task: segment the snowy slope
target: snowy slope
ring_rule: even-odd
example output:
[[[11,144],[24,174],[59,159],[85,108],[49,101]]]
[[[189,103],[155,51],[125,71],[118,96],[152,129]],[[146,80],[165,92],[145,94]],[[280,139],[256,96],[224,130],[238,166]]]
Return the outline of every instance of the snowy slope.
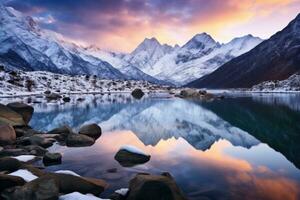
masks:
[[[146,38],[142,43],[138,45],[138,46],[132,53],[125,56],[124,57],[125,60],[135,66],[138,66],[139,69],[148,74],[150,74],[149,72],[152,68],[153,65],[161,58],[165,55],[173,51],[175,49],[167,44],[163,44],[163,45],[158,42],[156,38],[152,38],[150,39]]]
[[[225,44],[220,44],[214,41],[210,36],[205,33],[197,35],[185,45],[181,48],[171,53],[166,55],[157,62],[148,73],[153,76],[159,79],[175,83],[175,84],[180,85],[184,84],[208,74],[214,71],[220,66],[233,58],[238,56],[248,51],[254,47],[262,41],[260,38],[254,37],[250,35],[247,35],[243,37],[233,39],[233,40]]]
[[[4,64],[7,67],[12,69],[35,70],[51,71],[51,72],[71,74],[92,74],[103,78],[116,79],[126,78],[127,77],[118,70],[114,68],[108,63],[96,58],[92,59],[97,62],[92,63],[82,58],[82,56],[76,54],[61,44],[67,43],[56,36],[58,35],[45,30],[40,29],[34,20],[30,17],[26,17],[12,8],[8,8],[0,5],[0,40],[1,44],[0,49],[0,62]]]
[[[105,51],[104,51],[94,46],[89,46],[91,47],[81,48],[81,49],[84,53],[93,56],[109,63],[124,74],[126,74],[130,79],[135,80],[143,80],[148,81],[154,83],[165,83],[145,73],[135,66],[124,59],[124,54]]]

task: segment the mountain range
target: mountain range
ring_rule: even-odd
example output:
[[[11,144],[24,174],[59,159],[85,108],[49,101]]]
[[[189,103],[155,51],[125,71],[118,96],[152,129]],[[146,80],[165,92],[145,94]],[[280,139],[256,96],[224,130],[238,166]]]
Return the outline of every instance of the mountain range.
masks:
[[[212,73],[190,83],[186,86],[204,88],[249,88],[264,81],[275,80],[284,80],[300,71],[300,13],[294,20],[293,20],[282,30],[278,32],[248,52],[227,62]]]
[[[225,44],[221,44],[217,42],[209,35],[205,33],[198,34],[181,47],[177,45],[173,46],[165,44],[161,44],[154,38],[146,39],[132,52],[127,54],[104,51],[95,46],[83,47],[67,41],[62,35],[52,31],[40,28],[33,18],[26,16],[12,8],[0,5],[0,40],[1,44],[0,49],[0,63],[11,69],[19,69],[27,71],[48,71],[56,73],[75,75],[80,75],[84,74],[93,75],[106,79],[125,79],[144,80],[156,83],[168,83],[180,86],[210,73],[226,62],[248,51],[260,43],[262,39],[248,35],[235,39]]]

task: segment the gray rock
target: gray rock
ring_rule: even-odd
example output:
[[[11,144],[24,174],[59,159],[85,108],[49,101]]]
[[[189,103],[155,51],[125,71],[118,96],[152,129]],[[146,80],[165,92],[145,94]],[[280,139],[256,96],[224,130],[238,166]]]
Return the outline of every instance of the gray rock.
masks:
[[[70,102],[71,101],[70,97],[63,97],[63,101],[66,102]]]
[[[51,94],[46,94],[46,98],[49,100],[57,100],[63,97],[57,93],[49,93]]]
[[[186,199],[172,177],[169,173],[164,173],[161,175],[137,174],[130,182],[129,187],[129,191],[128,196],[125,200],[154,200],[152,199],[159,200],[186,200]]]
[[[134,89],[131,94],[134,98],[139,99],[141,99],[144,95],[144,93],[141,89],[137,88],[138,89]]]
[[[35,109],[31,106],[23,103],[18,102],[15,102],[7,104],[7,108],[8,107],[16,112],[22,116],[25,123],[26,124],[28,124],[32,117],[34,110]]]
[[[90,146],[94,144],[95,142],[96,141],[92,138],[85,135],[80,134],[76,134],[72,133],[74,134],[69,134],[66,139],[66,145],[70,147],[79,147]]]
[[[118,161],[121,166],[126,167],[131,167],[139,164],[143,164],[149,161],[151,156],[150,155],[146,155],[135,153],[124,149],[120,149],[116,154],[114,158]]]
[[[96,124],[87,124],[89,125],[85,125],[80,128],[79,133],[80,134],[86,135],[95,139],[99,138],[101,136],[102,132],[100,127]]]
[[[49,134],[57,134],[61,135],[61,138],[59,139],[64,139],[66,137],[70,134],[73,133],[72,129],[68,126],[67,125],[63,125],[63,126],[56,128],[46,133]]]
[[[52,165],[61,164],[62,160],[62,155],[59,153],[52,153],[48,152],[44,155],[43,159],[43,163],[47,166]]]

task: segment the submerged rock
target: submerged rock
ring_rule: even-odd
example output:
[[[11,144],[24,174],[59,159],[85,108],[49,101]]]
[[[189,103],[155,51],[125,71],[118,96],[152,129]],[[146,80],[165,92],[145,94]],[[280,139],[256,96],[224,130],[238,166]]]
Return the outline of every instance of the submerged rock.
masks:
[[[95,139],[97,139],[101,136],[102,132],[100,127],[96,124],[87,124],[89,125],[85,125],[80,128],[79,133],[80,134],[81,134],[91,137]]]
[[[139,199],[144,200],[154,200],[152,199],[159,200],[186,200],[181,191],[172,177],[169,173],[164,173],[161,175],[139,174],[138,174],[130,181],[129,188],[129,192],[127,197],[126,200],[135,200]]]
[[[25,123],[26,124],[28,124],[32,117],[34,110],[34,108],[33,107],[23,103],[18,102],[15,102],[7,104],[7,108],[8,107],[16,112],[22,116]]]
[[[137,88],[138,89],[134,89],[131,94],[134,98],[139,99],[141,99],[144,95],[144,93],[141,89]]]
[[[121,147],[119,151],[116,154],[114,158],[124,167],[131,167],[135,165],[142,164],[143,164],[149,161],[151,156],[146,154],[134,146],[127,145],[122,147]]]
[[[1,125],[0,123],[0,144],[11,144],[15,143],[16,139],[16,134],[14,129],[11,125],[7,124],[3,124]]]
[[[62,160],[62,155],[59,153],[51,153],[47,152],[44,156],[43,159],[43,163],[47,166],[52,165],[61,164]]]
[[[2,104],[0,104],[0,124],[10,124],[12,126],[24,126],[25,124],[23,117],[19,114],[6,106]]]
[[[80,134],[76,134],[72,133],[73,134],[69,134],[66,139],[66,145],[70,147],[79,147],[90,146],[94,144],[95,142],[96,141],[92,138],[88,136]]]

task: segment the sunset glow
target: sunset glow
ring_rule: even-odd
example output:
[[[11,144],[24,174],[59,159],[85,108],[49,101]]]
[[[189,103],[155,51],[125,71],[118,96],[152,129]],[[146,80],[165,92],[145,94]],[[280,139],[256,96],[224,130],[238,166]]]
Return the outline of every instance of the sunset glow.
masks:
[[[56,31],[76,42],[86,45],[92,44],[104,49],[115,50],[129,52],[133,50],[145,37],[155,37],[162,43],[167,43],[173,45],[177,44],[182,45],[197,33],[206,32],[213,36],[218,42],[227,42],[235,37],[250,34],[266,39],[276,32],[285,27],[298,13],[300,9],[300,4],[299,0],[246,0],[242,1],[236,0],[215,0],[211,1],[199,0],[173,0],[169,1],[157,0],[109,0],[90,1],[86,0],[72,1],[66,0],[58,2],[46,0],[42,1],[31,0],[27,1],[13,0],[5,0],[5,4],[35,17],[42,27],[48,28]]]

